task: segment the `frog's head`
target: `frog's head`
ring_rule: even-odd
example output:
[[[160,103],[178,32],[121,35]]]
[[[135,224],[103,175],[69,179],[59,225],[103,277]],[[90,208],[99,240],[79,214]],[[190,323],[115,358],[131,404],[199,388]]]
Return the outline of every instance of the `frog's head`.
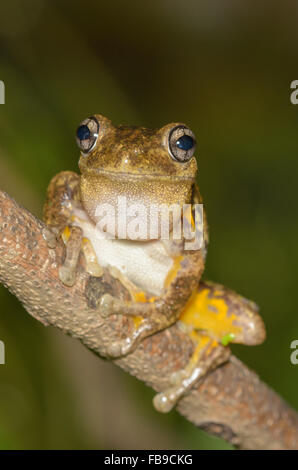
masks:
[[[79,163],[81,174],[81,196],[83,204],[89,216],[95,222],[99,221],[95,211],[99,205],[111,204],[115,209],[119,203],[119,196],[125,196],[127,200],[127,205],[136,204],[141,204],[149,211],[150,205],[163,204],[169,205],[176,204],[182,205],[190,202],[197,169],[196,161],[194,156],[195,144],[195,137],[191,130],[183,124],[179,123],[169,124],[159,129],[154,130],[141,127],[114,126],[111,121],[103,116],[97,114],[81,122],[77,130],[77,142],[81,152]]]

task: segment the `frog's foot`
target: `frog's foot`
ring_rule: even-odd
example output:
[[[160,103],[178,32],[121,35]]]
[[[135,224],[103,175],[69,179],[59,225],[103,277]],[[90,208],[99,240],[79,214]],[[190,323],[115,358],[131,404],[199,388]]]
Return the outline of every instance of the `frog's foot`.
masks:
[[[70,287],[71,287],[75,284],[76,278],[76,269],[71,268],[68,266],[64,266],[64,265],[59,268],[59,277],[62,283],[67,286]]]
[[[101,277],[103,274],[103,268],[98,264],[97,257],[91,242],[89,239],[83,237],[81,247],[83,253],[85,257],[86,267],[86,271],[91,275],[97,277]]]
[[[116,314],[117,315],[122,315],[138,317],[139,316],[147,318],[154,314],[154,304],[151,302],[125,302],[109,294],[105,294],[100,298],[99,309],[100,313],[103,318]]]
[[[107,349],[107,355],[111,358],[118,358],[124,356],[133,352],[139,344],[142,339],[156,331],[156,327],[153,326],[150,321],[146,320],[142,320],[140,326],[133,331],[131,335],[122,340],[116,341],[110,344]]]
[[[65,259],[63,265],[59,269],[59,278],[66,286],[71,287],[75,284],[76,276],[76,269],[81,248],[82,240],[82,230],[78,227],[66,227],[62,233],[62,237],[66,245],[66,252]]]
[[[50,227],[44,227],[42,230],[42,235],[46,242],[48,246],[48,248],[53,249],[55,249],[57,244],[57,234],[53,231],[55,230],[48,228]]]
[[[99,307],[100,311],[100,315],[104,318],[106,318],[111,315],[114,314],[114,307],[117,302],[120,302],[116,298],[109,294],[104,294],[100,299]]]
[[[157,411],[164,413],[169,412],[176,404],[181,397],[187,392],[203,377],[211,370],[217,367],[221,364],[227,361],[230,355],[230,350],[222,346],[215,341],[204,335],[197,334],[197,345],[189,362],[185,368],[172,374],[170,381],[172,386],[156,395],[153,400],[153,404]]]

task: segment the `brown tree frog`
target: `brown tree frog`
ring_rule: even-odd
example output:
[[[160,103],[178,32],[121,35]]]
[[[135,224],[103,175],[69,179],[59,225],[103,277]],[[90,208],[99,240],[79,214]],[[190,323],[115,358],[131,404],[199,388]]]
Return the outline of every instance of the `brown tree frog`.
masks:
[[[186,368],[170,377],[172,386],[155,396],[154,405],[160,411],[168,411],[176,404],[177,400],[211,369],[226,361],[230,353],[227,343],[234,342],[252,345],[262,343],[265,337],[265,329],[256,305],[222,286],[201,281],[204,268],[208,239],[206,216],[203,216],[203,243],[195,249],[188,249],[184,234],[174,237],[177,221],[194,226],[195,206],[203,202],[196,184],[197,164],[194,154],[196,143],[194,134],[186,125],[179,123],[169,124],[156,130],[140,127],[114,126],[109,119],[97,114],[83,121],[77,130],[77,142],[81,153],[79,163],[81,175],[71,172],[63,172],[54,177],[49,185],[44,212],[44,220],[49,228],[44,234],[50,246],[54,246],[56,236],[61,236],[65,244],[65,260],[59,271],[60,282],[72,287],[76,281],[76,269],[79,257],[83,256],[87,272],[94,277],[102,277],[104,268],[128,290],[130,299],[125,301],[106,293],[101,295],[97,312],[104,317],[117,314],[130,317],[135,321],[133,333],[123,340],[111,341],[105,355],[113,359],[128,354],[134,350],[144,338],[166,328],[176,322],[192,339],[195,345],[194,352]],[[152,208],[161,207],[169,209],[169,216],[167,220],[169,237],[163,237],[164,221],[158,212],[154,230],[148,230],[151,222]],[[176,219],[170,209],[174,206],[178,208],[189,207],[188,216],[182,213]],[[126,203],[129,208],[125,215],[119,205]],[[103,214],[111,216],[102,227]],[[143,224],[147,228],[145,236],[140,228]],[[112,223],[116,215],[119,223]],[[129,224],[132,231],[127,231]],[[134,217],[137,213],[137,224]]]

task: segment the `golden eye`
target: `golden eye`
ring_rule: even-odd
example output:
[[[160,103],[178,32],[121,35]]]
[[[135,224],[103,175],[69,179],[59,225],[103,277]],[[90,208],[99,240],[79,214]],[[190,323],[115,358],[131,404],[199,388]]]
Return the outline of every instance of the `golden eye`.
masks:
[[[78,146],[83,153],[89,153],[94,147],[96,143],[98,136],[99,128],[99,124],[96,118],[91,117],[84,120],[77,129],[76,134],[76,138]]]
[[[181,163],[189,161],[192,157],[194,153],[196,145],[196,140],[194,135],[192,131],[187,127],[182,125],[178,125],[171,130],[169,136],[168,144],[170,153],[173,159]]]

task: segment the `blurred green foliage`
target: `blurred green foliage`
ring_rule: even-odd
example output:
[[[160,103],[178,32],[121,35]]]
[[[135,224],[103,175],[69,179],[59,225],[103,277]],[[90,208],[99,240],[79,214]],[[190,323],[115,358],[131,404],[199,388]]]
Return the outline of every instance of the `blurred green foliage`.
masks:
[[[81,120],[95,112],[102,113],[118,123],[160,127],[167,122],[185,121],[197,135],[198,147],[199,183],[208,213],[211,239],[205,277],[224,284],[257,302],[267,326],[268,338],[264,345],[252,348],[235,346],[233,351],[294,406],[298,409],[298,367],[290,363],[290,342],[298,337],[297,299],[298,221],[296,212],[298,156],[297,132],[298,108],[290,103],[290,82],[297,78],[298,33],[297,29],[298,5],[288,0],[276,5],[270,2],[202,1],[161,0],[148,2],[130,1],[11,0],[1,4],[0,29],[0,78],[6,84],[6,104],[0,107],[0,185],[21,203],[40,217],[48,181],[60,170],[77,170],[78,155],[73,132]],[[6,344],[6,365],[0,366],[0,449],[49,448],[209,448],[230,448],[228,444],[204,434],[174,412],[164,416],[154,412],[151,403],[153,392],[107,362],[99,360],[75,341],[52,329],[47,329],[29,317],[17,300],[2,287],[0,291],[0,338]]]

